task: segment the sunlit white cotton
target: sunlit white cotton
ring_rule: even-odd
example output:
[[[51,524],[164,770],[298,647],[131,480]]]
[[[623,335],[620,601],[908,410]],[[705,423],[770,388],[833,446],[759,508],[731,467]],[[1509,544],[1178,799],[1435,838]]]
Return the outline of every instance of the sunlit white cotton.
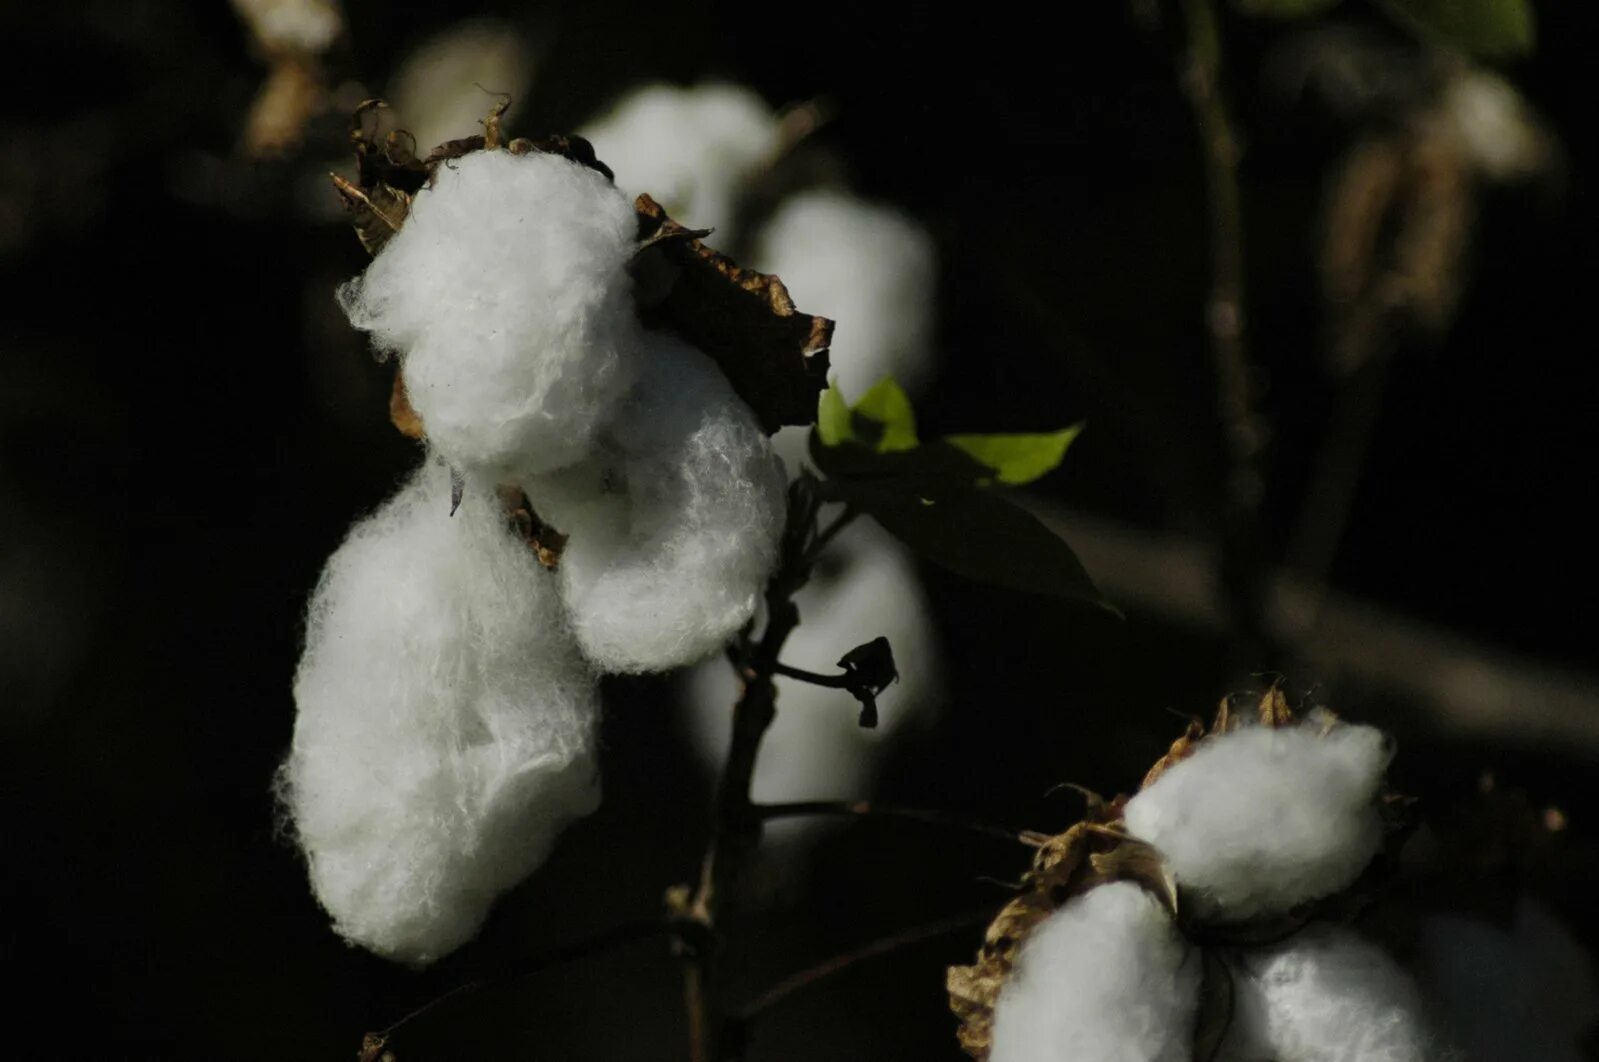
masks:
[[[312,887],[342,936],[381,955],[420,966],[437,959],[474,936],[495,897],[537,867],[563,825],[593,809],[598,799],[595,735],[597,708],[594,676],[563,628],[555,579],[507,529],[492,490],[472,488],[452,519],[448,474],[440,464],[430,463],[373,515],[358,523],[329,561],[311,602],[305,648],[293,689],[298,710],[291,752],[279,776],[284,806],[309,865]]]
[[[709,243],[723,249],[734,236],[732,229],[739,187],[772,158],[779,144],[780,128],[777,118],[761,98],[748,88],[719,83],[680,87],[656,83],[634,90],[580,130],[615,174],[618,185],[632,195],[647,193],[663,205],[676,221],[692,227],[717,229]]]
[[[1234,958],[1234,1012],[1218,1062],[1421,1062],[1434,1057],[1415,984],[1384,952],[1346,929],[1318,926],[1301,931],[1286,942],[1269,948],[1244,952]]]
[[[1336,724],[1326,731],[1314,722],[1284,729],[1250,726],[1205,740],[1193,755],[1174,766],[1126,805],[1125,822],[1131,833],[1157,846],[1181,886],[1192,913],[1218,921],[1239,921],[1285,911],[1301,903],[1340,891],[1358,876],[1377,851],[1383,833],[1376,800],[1391,750],[1383,734],[1370,727]]]
[[[786,200],[755,238],[754,268],[780,277],[798,306],[836,321],[829,361],[846,396],[856,396],[888,374],[910,393],[919,390],[933,365],[932,350],[936,269],[933,241],[923,228],[898,211],[839,192],[817,190],[798,194]]]
[[[454,466],[508,479],[564,467],[586,455],[599,428],[633,381],[639,344],[627,267],[635,246],[637,221],[631,203],[600,174],[555,155],[481,151],[438,167],[431,187],[418,192],[408,218],[363,274],[340,290],[340,299],[353,325],[368,331],[379,348],[399,352],[410,397],[437,452]]]
[[[272,52],[295,52],[316,55],[327,49],[342,31],[342,20],[336,0],[233,0],[233,5],[249,26],[262,47]]]
[[[902,546],[873,522],[858,521],[834,540],[804,588],[794,596],[802,621],[790,636],[783,652],[784,663],[821,673],[835,673],[837,660],[852,648],[880,636],[889,638],[901,678],[878,698],[880,724],[873,730],[858,726],[858,703],[846,692],[779,677],[776,719],[768,730],[752,784],[753,798],[766,802],[812,799],[852,799],[866,795],[873,770],[897,734],[929,717],[941,700],[937,639],[914,565]],[[726,661],[713,659],[692,670],[684,684],[684,715],[701,761],[713,768],[725,755],[738,681]],[[795,820],[770,823],[766,834],[773,838],[817,824]]]
[[[692,663],[718,651],[751,617],[776,560],[785,516],[786,483],[783,468],[751,412],[708,356],[670,337],[652,335],[645,372],[590,461],[567,472],[526,481],[526,491],[542,517],[570,537],[559,568],[563,594],[577,638],[588,658],[606,672],[654,672]]]
[[[1201,963],[1197,952],[1189,951],[1164,909],[1148,892],[1130,882],[1104,885],[1070,901],[1031,932],[995,1006],[990,1062],[1187,1062],[1190,1056]]]

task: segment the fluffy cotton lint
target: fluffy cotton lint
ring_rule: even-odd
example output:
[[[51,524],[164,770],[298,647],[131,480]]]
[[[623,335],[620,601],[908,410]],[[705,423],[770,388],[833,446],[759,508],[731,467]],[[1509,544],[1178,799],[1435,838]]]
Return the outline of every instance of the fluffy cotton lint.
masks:
[[[622,98],[612,109],[580,130],[615,173],[618,184],[632,195],[648,193],[666,208],[675,220],[691,227],[717,229],[710,243],[722,249],[730,245],[738,188],[772,157],[779,143],[780,125],[770,108],[752,90],[734,85],[710,83],[684,88],[661,84],[645,85]]]
[[[768,802],[825,798],[852,799],[867,795],[873,770],[896,732],[925,719],[937,708],[940,688],[937,640],[912,560],[903,546],[872,522],[860,520],[839,535],[813,571],[811,579],[793,598],[802,618],[782,652],[784,663],[821,673],[835,673],[840,656],[879,635],[889,638],[901,678],[878,697],[880,723],[874,730],[858,726],[858,703],[845,691],[778,677],[777,716],[768,730],[752,784],[753,798]],[[684,685],[684,715],[701,761],[711,768],[725,757],[739,681],[727,661],[712,658],[690,672]],[[769,824],[768,836],[799,832],[818,823],[795,820]]]
[[[1376,801],[1390,750],[1383,734],[1367,726],[1335,725],[1324,734],[1320,726],[1310,724],[1284,728],[1250,726],[1206,739],[1190,757],[1176,764],[1126,805],[1125,822],[1130,832],[1159,848],[1194,914],[1220,922],[1238,921],[1283,912],[1303,902],[1336,893],[1354,881],[1376,853],[1383,833]]]
[[[1189,951],[1163,907],[1140,886],[1124,882],[1101,886],[1071,900],[1030,933],[995,1006],[990,1062],[1186,1062],[1190,1057],[1201,964],[1197,953]]]
[[[1436,1056],[1430,1046],[1417,992],[1411,979],[1381,951],[1346,929],[1312,926],[1275,947],[1242,953],[1234,963],[1234,1012],[1218,1062],[1422,1062]]]
[[[570,537],[559,566],[563,594],[577,638],[589,659],[606,672],[652,672],[695,662],[717,651],[751,617],[776,560],[785,516],[786,483],[783,468],[752,414],[710,358],[670,337],[652,336],[646,371],[608,433],[604,451],[579,469],[526,482],[525,491],[542,518]]]
[[[341,288],[340,299],[353,325],[370,332],[376,345],[400,354],[411,403],[424,421],[430,444],[451,465],[503,480],[568,466],[588,452],[597,429],[632,384],[639,343],[627,266],[635,247],[637,220],[630,201],[600,174],[556,155],[480,151],[438,167],[431,186],[418,192],[407,220],[360,277]]]
[[[757,236],[754,267],[780,277],[797,305],[836,321],[829,361],[846,396],[857,396],[888,374],[910,393],[918,390],[934,365],[933,333],[936,268],[933,242],[925,230],[897,211],[836,192],[819,190],[799,194],[787,199]]]
[[[392,959],[419,965],[433,961],[473,937],[495,898],[538,866],[563,825],[597,806],[596,706],[595,678],[563,627],[555,579],[507,529],[492,490],[470,488],[459,511],[451,518],[449,474],[432,462],[376,513],[357,524],[329,561],[310,604],[305,648],[293,688],[298,710],[290,755],[281,772],[282,797],[317,896],[346,939]]]

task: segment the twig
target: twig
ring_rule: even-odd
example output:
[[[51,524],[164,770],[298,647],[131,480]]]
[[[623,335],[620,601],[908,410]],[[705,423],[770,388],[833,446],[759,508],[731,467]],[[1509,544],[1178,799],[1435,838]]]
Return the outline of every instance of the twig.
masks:
[[[937,809],[926,809],[882,804],[866,801],[807,801],[752,805],[752,811],[764,821],[786,818],[816,816],[878,817],[922,822],[930,825],[959,830],[1023,844],[1032,847],[1040,847],[1050,836],[1037,831],[1012,829],[969,816]]]
[[[847,689],[859,680],[849,672],[844,672],[837,675],[830,676],[779,663],[773,667],[773,675],[787,677],[821,687],[841,689]]]
[[[1192,112],[1203,156],[1211,237],[1212,277],[1206,317],[1217,381],[1217,400],[1228,460],[1222,535],[1221,584],[1245,654],[1264,648],[1263,581],[1261,577],[1259,511],[1263,488],[1261,464],[1265,430],[1256,410],[1246,341],[1243,224],[1238,172],[1239,146],[1231,116],[1221,90],[1222,66],[1221,35],[1216,0],[1180,0],[1189,42],[1180,84]]]

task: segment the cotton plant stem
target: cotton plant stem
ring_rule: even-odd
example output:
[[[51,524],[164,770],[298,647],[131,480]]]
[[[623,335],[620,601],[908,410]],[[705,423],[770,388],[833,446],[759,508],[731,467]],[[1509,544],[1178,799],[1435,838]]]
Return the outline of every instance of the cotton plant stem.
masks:
[[[752,805],[752,812],[763,821],[787,818],[821,816],[875,817],[924,823],[931,826],[967,832],[1022,844],[1031,847],[1041,847],[1050,835],[1031,830],[1016,830],[962,814],[936,809],[915,808],[864,801],[806,801]]]
[[[1204,164],[1211,247],[1211,281],[1205,316],[1217,386],[1217,401],[1228,463],[1224,496],[1220,582],[1244,654],[1254,654],[1265,647],[1263,567],[1261,561],[1260,505],[1263,492],[1262,460],[1265,442],[1264,426],[1257,410],[1246,339],[1243,225],[1238,167],[1240,153],[1237,135],[1221,86],[1223,63],[1219,17],[1216,0],[1179,0],[1188,42],[1180,84],[1194,118]]]

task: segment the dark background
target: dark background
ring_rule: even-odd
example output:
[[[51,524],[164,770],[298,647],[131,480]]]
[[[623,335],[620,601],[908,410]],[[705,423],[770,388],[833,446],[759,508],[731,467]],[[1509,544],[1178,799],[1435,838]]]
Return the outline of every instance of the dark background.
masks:
[[[657,911],[663,887],[693,875],[705,837],[707,788],[673,722],[664,680],[608,685],[604,808],[571,829],[550,863],[501,905],[477,944],[420,977],[344,946],[328,929],[293,850],[276,837],[269,783],[294,721],[290,690],[305,595],[351,519],[386,495],[416,454],[386,423],[386,378],[332,306],[331,287],[366,260],[347,228],[297,209],[309,160],[254,164],[233,155],[240,125],[262,73],[226,4],[10,4],[0,11],[0,190],[15,237],[0,247],[0,618],[10,1057],[351,1058],[361,1037],[447,986],[525,954]],[[1220,508],[1221,451],[1202,313],[1208,274],[1206,207],[1191,120],[1174,82],[1173,28],[1150,32],[1121,4],[1069,5],[1047,23],[998,7],[936,16],[897,5],[600,4],[477,5],[515,21],[546,48],[519,132],[573,128],[633,82],[721,75],[754,86],[774,105],[826,94],[839,110],[824,139],[849,161],[857,188],[918,215],[935,231],[942,260],[939,379],[919,414],[928,431],[1045,429],[1086,417],[1090,430],[1041,492],[1082,511],[1206,541]],[[1588,39],[1572,4],[1543,4],[1537,53],[1508,71],[1564,142],[1565,172],[1556,185],[1491,191],[1482,202],[1463,307],[1445,336],[1398,349],[1332,585],[1380,606],[1567,669],[1593,670],[1595,568],[1590,521],[1598,375],[1591,354],[1594,196]],[[1241,681],[1222,637],[1137,609],[1123,623],[1082,607],[977,587],[928,570],[953,682],[945,726],[907,740],[878,786],[883,798],[973,810],[999,821],[1062,829],[1079,809],[1054,783],[1126,790],[1179,729]],[[1227,17],[1231,83],[1243,126],[1250,321],[1272,435],[1265,512],[1269,550],[1284,548],[1332,402],[1314,268],[1317,214],[1327,174],[1355,133],[1324,113],[1261,90],[1260,69],[1289,29]],[[821,844],[809,877],[780,887],[734,949],[751,987],[878,934],[1002,900],[1024,859],[1004,844],[864,823]],[[681,1058],[679,974],[659,939],[474,997],[418,1023],[399,1057]],[[1302,672],[1292,678],[1349,715],[1399,731],[1398,781],[1435,810],[1471,800],[1483,770],[1566,812],[1572,856],[1553,873],[1552,896],[1580,891],[1598,806],[1599,718],[1586,745],[1464,735],[1379,690],[1343,690]],[[976,929],[934,941],[801,995],[757,1030],[751,1058],[956,1058],[941,966],[971,954]],[[378,91],[408,49],[462,12],[353,1],[338,69]],[[1357,3],[1341,17],[1411,47]]]

